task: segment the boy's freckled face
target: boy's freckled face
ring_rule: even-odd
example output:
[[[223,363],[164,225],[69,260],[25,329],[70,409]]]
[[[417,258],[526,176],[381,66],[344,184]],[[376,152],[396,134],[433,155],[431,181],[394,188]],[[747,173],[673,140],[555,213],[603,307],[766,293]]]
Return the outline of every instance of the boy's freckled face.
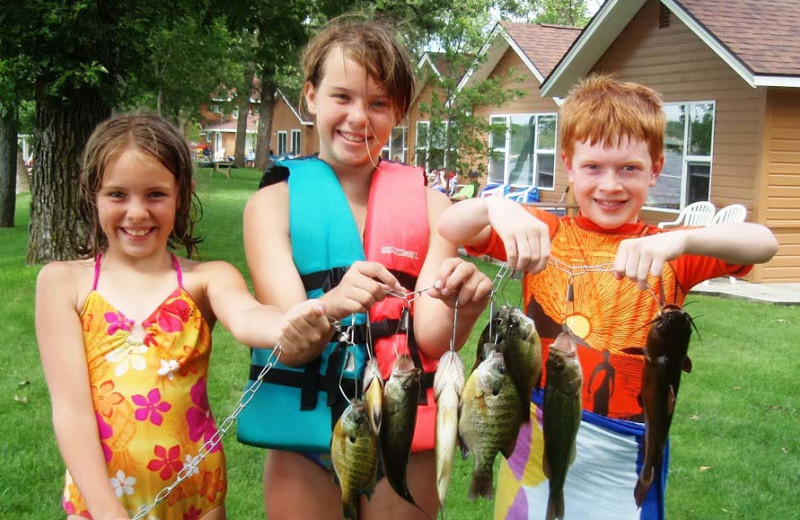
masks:
[[[305,94],[309,109],[316,117],[316,124],[320,139],[320,157],[337,171],[349,170],[363,166],[371,170],[373,164],[377,164],[381,149],[388,140],[397,121],[392,101],[360,64],[346,55],[339,46],[330,50],[324,62],[322,79],[316,87],[306,83]]]
[[[589,140],[575,144],[572,158],[562,157],[581,213],[597,225],[605,229],[615,229],[623,225],[636,222],[641,209],[646,202],[649,188],[654,186],[663,166],[663,156],[655,164],[651,159],[647,143],[641,140],[624,138],[618,146],[604,146],[602,142],[591,145]]]

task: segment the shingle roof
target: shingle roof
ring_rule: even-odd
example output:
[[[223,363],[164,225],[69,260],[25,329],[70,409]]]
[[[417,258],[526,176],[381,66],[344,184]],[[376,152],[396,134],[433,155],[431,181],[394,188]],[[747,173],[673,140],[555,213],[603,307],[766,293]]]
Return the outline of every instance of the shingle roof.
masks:
[[[677,0],[679,4],[722,43],[740,58],[742,62],[756,74],[777,75],[800,75],[800,31],[797,24],[800,19],[800,1],[796,0]]]
[[[557,25],[517,23],[505,21],[501,23],[507,33],[527,56],[543,76],[547,77],[581,32],[581,28]]]

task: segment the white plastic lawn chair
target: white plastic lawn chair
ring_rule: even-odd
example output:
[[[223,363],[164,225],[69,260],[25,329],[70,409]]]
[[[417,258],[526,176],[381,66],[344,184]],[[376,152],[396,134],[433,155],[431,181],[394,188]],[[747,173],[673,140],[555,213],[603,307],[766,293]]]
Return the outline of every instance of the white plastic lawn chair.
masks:
[[[509,185],[499,185],[497,186],[482,190],[479,195],[480,198],[484,198],[492,196],[502,196],[506,191]]]
[[[533,186],[520,190],[507,193],[504,195],[506,199],[512,200],[521,204],[527,203],[529,194],[532,191],[536,189],[536,187]]]
[[[746,218],[747,210],[745,206],[741,204],[733,204],[720,209],[714,216],[709,225],[713,225],[723,223],[740,223],[744,222]],[[729,280],[731,284],[736,283],[736,278],[730,275]],[[703,284],[708,285],[710,281],[704,281]]]
[[[675,226],[704,226],[710,224],[713,218],[716,209],[712,202],[705,201],[699,201],[688,205],[681,210],[676,220],[668,222],[660,222],[657,227],[662,229]]]

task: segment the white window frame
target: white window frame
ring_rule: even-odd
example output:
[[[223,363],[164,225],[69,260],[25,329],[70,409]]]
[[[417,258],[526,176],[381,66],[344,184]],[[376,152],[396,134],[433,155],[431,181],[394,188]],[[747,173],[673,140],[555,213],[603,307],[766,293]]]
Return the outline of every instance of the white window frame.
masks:
[[[297,156],[301,155],[301,130],[292,129],[291,132],[291,144],[292,146],[291,151],[293,155]]]
[[[276,156],[280,157],[284,156],[287,152],[287,139],[288,135],[286,131],[277,131],[277,150]]]
[[[394,157],[400,154],[402,163],[406,163],[408,154],[408,126],[398,126],[393,129],[389,139],[381,151],[381,156],[386,159],[394,161]],[[395,140],[395,132],[402,131],[402,148],[399,150],[392,146]]]
[[[426,171],[431,171],[429,150],[430,150],[431,131],[430,130],[431,125],[429,120],[416,121],[415,152],[414,165],[424,167]],[[448,158],[454,150],[456,153],[458,149],[446,148],[442,148],[443,158],[442,168],[449,169]],[[425,144],[420,143],[420,134],[419,129],[421,125],[428,127],[426,133],[427,139]],[[451,123],[449,121],[440,121],[444,127],[445,137]],[[424,150],[424,159],[420,160],[420,152]]]
[[[535,112],[533,113],[499,114],[491,114],[488,119],[491,125],[503,123],[495,120],[504,119],[506,129],[505,144],[503,148],[495,148],[493,142],[494,136],[492,132],[489,133],[489,147],[490,153],[502,153],[504,157],[503,162],[503,184],[509,184],[510,170],[510,161],[511,129],[510,118],[515,117],[535,117],[534,132],[538,131],[540,117],[551,117],[555,119],[554,134],[555,132],[554,148],[539,148],[538,132],[532,153],[534,178],[532,183],[538,190],[547,191],[553,191],[556,184],[555,180],[558,140],[558,114],[549,112]],[[540,154],[553,155],[553,185],[549,187],[539,187],[539,172],[538,163]],[[527,188],[528,185],[514,183],[513,187]],[[490,179],[492,171],[490,171],[492,164],[490,159],[487,168]],[[494,179],[489,182],[496,182]]]
[[[683,147],[684,153],[681,165],[681,172],[679,202],[679,208],[668,208],[657,206],[645,206],[646,209],[676,213],[688,205],[689,175],[689,166],[692,164],[699,164],[708,165],[709,175],[709,192],[705,200],[710,200],[711,196],[711,186],[713,175],[713,163],[716,120],[716,101],[708,100],[704,101],[699,100],[695,101],[685,101],[664,103],[665,108],[675,106],[684,106],[688,107],[685,113],[690,113],[691,107],[695,105],[712,105],[712,117],[710,145],[709,155],[689,155],[686,153],[689,149],[689,139],[690,119],[688,118],[684,121],[683,136]],[[666,143],[665,141],[665,160],[666,158]]]

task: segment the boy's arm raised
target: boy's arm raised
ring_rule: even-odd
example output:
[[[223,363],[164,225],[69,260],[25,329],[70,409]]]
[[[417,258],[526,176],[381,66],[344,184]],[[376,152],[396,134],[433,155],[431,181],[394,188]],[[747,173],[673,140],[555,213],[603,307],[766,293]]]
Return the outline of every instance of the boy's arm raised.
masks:
[[[93,518],[100,519],[125,519],[129,518],[111,486],[99,436],[96,414],[92,404],[91,390],[81,324],[77,308],[77,286],[75,268],[67,263],[57,262],[49,264],[42,269],[37,279],[35,312],[36,334],[44,373],[51,398],[53,423],[58,445],[67,468],[81,493]]]
[[[473,199],[458,202],[443,212],[438,227],[439,233],[451,242],[479,248],[488,244],[493,229],[504,244],[508,266],[516,270],[527,271],[534,274],[541,271],[546,267],[550,254],[550,241],[548,227],[517,203],[499,196]]]
[[[634,239],[625,240],[620,243],[614,267],[615,276],[619,279],[626,277],[636,282],[641,289],[647,289],[647,275],[658,276],[662,273],[665,262],[686,254],[709,256],[731,264],[746,265],[768,262],[777,252],[778,243],[771,231],[763,225],[752,223],[723,223],[710,226],[671,231]]]

